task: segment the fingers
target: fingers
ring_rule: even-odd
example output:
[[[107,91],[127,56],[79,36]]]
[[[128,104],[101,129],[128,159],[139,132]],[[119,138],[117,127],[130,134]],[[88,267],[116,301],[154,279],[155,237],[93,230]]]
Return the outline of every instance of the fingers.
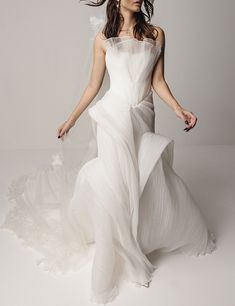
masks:
[[[185,114],[187,118],[185,121],[185,122],[187,126],[185,129],[184,127],[184,131],[188,132],[191,129],[196,125],[197,119],[197,118],[192,112],[186,111]]]
[[[67,132],[66,129],[62,128],[61,127],[58,131],[58,136],[57,137],[62,139],[62,141],[64,136]]]
[[[58,138],[62,137],[63,133],[64,133],[64,129],[62,128],[64,128],[64,124],[62,124],[57,130],[57,134]]]
[[[57,134],[58,138],[62,137],[63,133],[63,127],[59,127],[57,131]]]
[[[67,130],[63,130],[59,133],[58,138],[61,138],[61,140],[64,140],[64,138],[68,133],[68,131]]]
[[[69,128],[67,124],[67,121],[65,121],[57,130],[57,138],[62,138],[60,139],[64,140],[64,136],[69,132]]]
[[[64,133],[60,132],[57,137],[58,138],[60,138],[64,135],[62,134]]]

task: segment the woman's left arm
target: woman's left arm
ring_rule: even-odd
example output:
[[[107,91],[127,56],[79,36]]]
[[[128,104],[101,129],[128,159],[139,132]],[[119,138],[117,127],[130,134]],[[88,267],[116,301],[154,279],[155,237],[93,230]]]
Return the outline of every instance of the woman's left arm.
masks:
[[[165,102],[173,109],[177,116],[179,118],[183,120],[187,126],[184,130],[187,131],[194,127],[197,121],[197,117],[191,112],[183,108],[175,98],[171,92],[169,87],[166,81],[165,82],[164,71],[164,64],[165,42],[165,35],[164,30],[160,27],[155,27],[158,33],[158,36],[161,43],[162,48],[161,53],[153,70],[151,83],[152,87],[159,97]]]

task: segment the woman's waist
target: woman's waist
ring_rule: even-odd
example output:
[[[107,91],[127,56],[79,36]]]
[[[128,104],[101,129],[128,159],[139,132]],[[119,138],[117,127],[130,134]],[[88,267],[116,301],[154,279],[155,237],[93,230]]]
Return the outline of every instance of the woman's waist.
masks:
[[[114,87],[110,87],[103,98],[107,99],[105,98],[110,99],[110,103],[114,103],[118,102],[119,104],[123,104],[128,107],[132,106],[136,106],[144,100],[145,101],[153,102],[153,92],[151,88],[148,88],[148,90],[140,90],[136,91],[132,90],[122,90],[118,88]]]

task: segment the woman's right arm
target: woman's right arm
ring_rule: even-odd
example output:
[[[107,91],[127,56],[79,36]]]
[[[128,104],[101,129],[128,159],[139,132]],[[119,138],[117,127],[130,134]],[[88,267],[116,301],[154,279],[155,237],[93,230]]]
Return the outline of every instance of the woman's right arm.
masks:
[[[104,35],[100,32],[95,35],[93,46],[93,60],[91,73],[89,81],[83,92],[83,93],[79,101],[69,117],[58,129],[58,138],[62,137],[66,133],[68,133],[69,129],[74,125],[76,121],[82,113],[92,101],[98,93],[103,81],[105,73],[106,68],[105,59],[105,44]]]

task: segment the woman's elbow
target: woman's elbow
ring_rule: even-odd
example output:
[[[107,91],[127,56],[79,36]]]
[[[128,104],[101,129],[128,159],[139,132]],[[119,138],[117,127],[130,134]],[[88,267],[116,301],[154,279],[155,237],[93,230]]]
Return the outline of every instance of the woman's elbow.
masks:
[[[89,82],[87,86],[87,88],[92,95],[96,95],[98,93],[101,86],[101,85],[96,83],[90,82]]]

